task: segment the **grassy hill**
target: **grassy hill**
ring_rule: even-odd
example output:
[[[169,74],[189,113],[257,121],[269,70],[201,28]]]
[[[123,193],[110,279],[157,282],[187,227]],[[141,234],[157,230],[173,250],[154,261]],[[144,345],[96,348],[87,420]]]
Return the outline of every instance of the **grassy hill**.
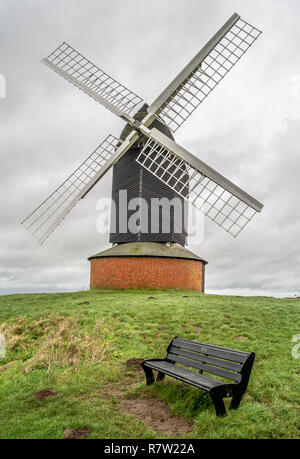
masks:
[[[5,359],[0,359],[0,438],[62,438],[71,429],[84,428],[90,438],[299,438],[299,393],[300,359],[292,359],[292,336],[300,333],[300,321],[299,300],[256,297],[231,297],[208,295],[194,292],[156,291],[88,291],[84,292],[51,294],[13,295],[0,297],[0,331],[7,339],[7,354]],[[226,418],[217,418],[209,396],[204,392],[169,378],[150,387],[145,386],[144,375],[137,366],[130,367],[128,360],[136,358],[151,358],[164,356],[167,345],[175,335],[185,338],[257,353],[248,389],[238,410],[229,413]]]

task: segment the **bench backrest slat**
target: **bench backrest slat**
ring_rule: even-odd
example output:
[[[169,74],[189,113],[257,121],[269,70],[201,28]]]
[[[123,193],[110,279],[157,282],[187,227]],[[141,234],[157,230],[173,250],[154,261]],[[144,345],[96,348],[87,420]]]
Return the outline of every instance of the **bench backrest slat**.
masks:
[[[169,353],[189,358],[198,361],[209,364],[240,373],[242,368],[241,364],[209,356],[202,354],[189,351],[173,346],[169,347]]]
[[[167,358],[173,361],[180,363],[184,365],[190,366],[209,373],[229,379],[238,382],[242,381],[241,380],[241,374],[235,372],[231,372],[227,370],[223,369],[219,367],[215,367],[201,362],[192,361],[183,357],[173,354],[169,353],[171,354],[168,354]]]
[[[199,343],[175,337],[169,345],[167,359],[185,365],[219,376],[232,380],[236,382],[240,382],[242,378],[242,374],[243,365],[251,354],[244,352],[201,343]]]
[[[229,360],[233,362],[238,362],[242,364],[248,359],[249,353],[238,351],[233,350],[201,343],[198,343],[178,338],[173,338],[172,345],[180,348],[216,357],[223,359]]]

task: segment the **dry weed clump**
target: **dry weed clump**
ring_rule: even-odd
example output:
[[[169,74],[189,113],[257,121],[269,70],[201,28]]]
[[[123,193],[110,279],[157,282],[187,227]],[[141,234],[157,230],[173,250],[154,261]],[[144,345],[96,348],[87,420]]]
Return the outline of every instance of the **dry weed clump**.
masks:
[[[14,322],[10,323],[4,323],[0,325],[0,332],[5,336],[7,343],[7,349],[14,351],[19,350],[33,351],[33,355],[25,361],[25,371],[27,372],[35,368],[50,368],[55,365],[64,366],[74,366],[80,362],[100,362],[108,355],[109,351],[108,344],[104,343],[101,334],[102,321],[96,321],[92,330],[88,332],[80,327],[76,319],[69,317],[50,317],[31,320],[21,318]]]

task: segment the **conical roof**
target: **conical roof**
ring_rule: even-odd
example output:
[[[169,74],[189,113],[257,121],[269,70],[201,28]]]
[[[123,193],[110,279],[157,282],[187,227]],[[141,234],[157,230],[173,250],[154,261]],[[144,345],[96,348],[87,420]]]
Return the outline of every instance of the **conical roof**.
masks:
[[[207,264],[207,261],[187,249],[176,243],[171,243],[169,246],[164,243],[154,242],[132,242],[130,243],[123,243],[103,251],[88,258],[88,260],[105,257],[155,257],[188,259],[193,260],[200,261],[204,264]]]

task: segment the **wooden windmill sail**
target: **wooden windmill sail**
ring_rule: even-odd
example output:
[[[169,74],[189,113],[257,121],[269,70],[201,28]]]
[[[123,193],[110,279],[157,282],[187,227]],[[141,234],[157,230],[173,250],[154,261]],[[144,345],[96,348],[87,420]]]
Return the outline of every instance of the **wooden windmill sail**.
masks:
[[[112,196],[117,200],[119,189],[126,189],[130,195],[137,195],[149,200],[154,196],[179,197],[183,202],[188,201],[221,227],[235,237],[239,234],[256,213],[261,211],[263,205],[243,190],[174,141],[173,135],[229,72],[262,33],[257,28],[244,21],[238,14],[234,14],[196,55],[150,106],[146,105],[141,98],[104,72],[72,47],[64,42],[43,61],[46,65],[125,121],[127,125],[120,138],[109,135],[83,163],[36,209],[22,222],[42,243],[61,222],[80,199],[84,197],[110,169],[114,167]],[[159,229],[158,233],[152,234],[139,232],[135,234],[117,232],[110,235],[110,241],[114,243],[133,241],[175,241],[184,246],[186,238],[184,230],[176,232],[177,223],[174,218],[169,233],[165,234]]]

